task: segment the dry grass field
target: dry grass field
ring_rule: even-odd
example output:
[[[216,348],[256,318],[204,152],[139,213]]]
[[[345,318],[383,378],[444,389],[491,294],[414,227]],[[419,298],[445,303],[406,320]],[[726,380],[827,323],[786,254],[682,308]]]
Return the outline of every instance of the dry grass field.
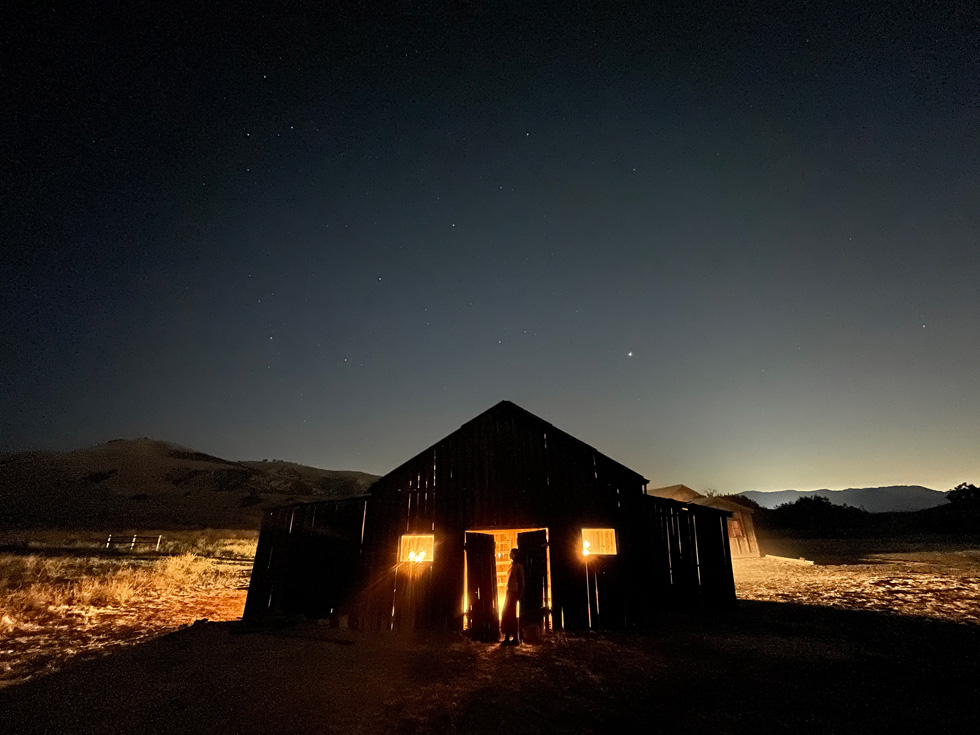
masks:
[[[172,556],[188,553],[202,557],[251,561],[254,555],[258,537],[258,530],[216,529],[209,528],[198,530],[160,530],[152,529],[129,529],[113,534],[114,538],[126,539],[135,534],[148,538],[161,537],[159,554]],[[0,549],[21,554],[34,552],[47,555],[96,553],[103,554],[106,550],[107,533],[88,531],[42,531],[0,531]],[[123,545],[112,547],[118,558],[135,559],[141,554],[146,558],[152,558],[151,547],[140,545],[134,555]]]
[[[255,541],[254,532],[209,531],[166,533],[161,555],[119,553],[96,555],[105,538],[95,534],[35,534],[29,538],[3,537],[0,541],[8,545],[19,543],[26,553],[0,555],[0,688],[60,669],[71,660],[88,658],[167,634],[200,620],[229,621],[241,617]],[[980,549],[895,545],[878,548],[859,548],[839,542],[819,542],[809,550],[816,556],[850,563],[808,566],[766,558],[735,561],[736,592],[741,600],[872,611],[970,624],[980,623]]]
[[[817,542],[812,556],[846,562],[811,566],[768,558],[736,561],[737,608],[723,612],[666,612],[657,627],[641,636],[553,634],[540,645],[509,649],[473,642],[458,634],[403,636],[353,634],[308,624],[280,630],[250,631],[237,622],[243,607],[250,563],[236,552],[250,553],[249,539],[213,533],[171,541],[176,555],[116,554],[98,556],[82,537],[56,555],[38,541],[29,553],[0,555],[0,710],[9,733],[204,732],[360,733],[366,735],[401,733],[591,733],[648,731],[652,726],[675,733],[864,733],[973,732],[980,724],[975,704],[980,698],[980,549],[891,543],[862,549],[837,542]]]
[[[105,536],[36,534],[16,553],[0,553],[0,688],[38,675],[53,672],[71,660],[98,655],[179,629],[200,619],[233,620],[241,615],[255,543],[253,534],[224,534],[217,532],[188,532],[181,534],[170,533],[159,554],[104,552]],[[7,536],[4,540],[8,545],[24,541]]]

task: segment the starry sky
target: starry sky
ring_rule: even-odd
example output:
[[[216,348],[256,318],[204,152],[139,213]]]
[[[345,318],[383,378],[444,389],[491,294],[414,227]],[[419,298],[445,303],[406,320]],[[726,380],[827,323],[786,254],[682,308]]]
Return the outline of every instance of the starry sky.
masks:
[[[663,485],[677,483],[723,492],[917,483],[940,489],[980,480],[980,29],[973,3],[893,2],[403,2],[239,3],[39,2],[0,21],[4,62],[0,205],[0,451],[81,448],[119,437],[156,437],[232,459],[280,458],[327,468],[386,472],[502,399],[511,400]]]

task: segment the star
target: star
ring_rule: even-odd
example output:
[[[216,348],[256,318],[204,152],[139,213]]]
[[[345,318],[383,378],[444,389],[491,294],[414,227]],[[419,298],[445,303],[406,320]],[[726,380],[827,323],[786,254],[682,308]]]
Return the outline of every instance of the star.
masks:
[[[631,351],[627,353],[627,357],[631,357],[633,356],[633,352]]]

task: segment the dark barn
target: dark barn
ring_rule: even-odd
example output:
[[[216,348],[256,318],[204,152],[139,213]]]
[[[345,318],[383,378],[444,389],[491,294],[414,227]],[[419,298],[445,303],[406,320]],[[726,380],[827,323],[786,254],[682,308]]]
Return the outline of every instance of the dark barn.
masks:
[[[660,609],[677,603],[725,604],[735,600],[726,511],[647,495],[646,478],[510,402],[503,401],[378,480],[367,497],[297,504],[269,511],[263,523],[245,610],[246,621],[301,614],[314,618],[348,616],[359,629],[407,629],[417,627],[465,628],[480,638],[496,639],[511,550],[518,547],[527,575],[519,609],[522,628],[532,634],[548,629],[629,628],[643,626]]]
[[[728,523],[730,551],[733,558],[756,557],[760,556],[753,518],[754,510],[723,496],[703,495],[684,485],[680,484],[647,490],[649,494],[681,501],[686,503],[714,507],[729,511],[732,515]]]

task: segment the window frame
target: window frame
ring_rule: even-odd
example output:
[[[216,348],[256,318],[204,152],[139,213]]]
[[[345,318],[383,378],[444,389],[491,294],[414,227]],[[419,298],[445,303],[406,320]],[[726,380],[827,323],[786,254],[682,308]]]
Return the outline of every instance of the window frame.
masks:
[[[399,537],[398,558],[398,563],[410,563],[414,564],[423,563],[431,563],[434,559],[434,534],[403,534]],[[412,553],[417,553],[420,549],[422,552],[422,558],[410,558]]]
[[[618,535],[615,528],[582,527],[581,532],[581,552],[583,556],[618,556]]]

